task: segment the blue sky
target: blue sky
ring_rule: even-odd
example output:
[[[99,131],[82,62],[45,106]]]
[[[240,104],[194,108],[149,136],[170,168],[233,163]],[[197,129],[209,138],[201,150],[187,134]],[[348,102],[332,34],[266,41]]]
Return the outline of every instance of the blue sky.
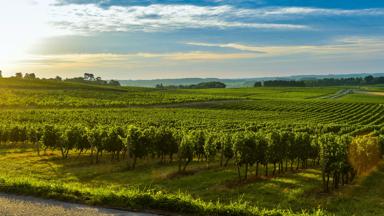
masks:
[[[141,0],[15,0],[10,3],[0,3],[0,13],[8,15],[9,19],[0,21],[0,26],[6,33],[1,36],[0,67],[8,76],[17,71],[34,72],[43,77],[52,77],[58,75],[65,77],[79,76],[86,72],[94,73],[108,79],[149,79],[160,78],[205,77],[237,78],[244,77],[279,76],[302,74],[368,73],[384,72],[384,1],[342,0],[325,1],[321,0],[197,0]]]

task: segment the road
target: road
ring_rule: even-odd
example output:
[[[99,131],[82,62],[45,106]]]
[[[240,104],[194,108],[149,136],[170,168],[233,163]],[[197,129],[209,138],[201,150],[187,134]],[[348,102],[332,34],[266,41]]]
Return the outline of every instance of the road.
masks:
[[[36,215],[51,216],[156,216],[152,214],[128,212],[110,209],[100,208],[77,204],[68,203],[59,201],[42,199],[26,196],[11,195],[0,193],[0,215],[5,216],[32,216]]]

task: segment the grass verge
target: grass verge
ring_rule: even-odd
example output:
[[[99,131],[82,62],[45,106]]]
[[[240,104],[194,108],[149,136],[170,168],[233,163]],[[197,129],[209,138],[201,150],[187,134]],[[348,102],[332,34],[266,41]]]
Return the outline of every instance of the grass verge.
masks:
[[[145,191],[132,189],[120,189],[118,190],[106,188],[87,188],[80,185],[66,184],[46,183],[23,178],[11,178],[4,176],[0,176],[0,189],[2,192],[35,196],[87,204],[134,211],[150,211],[163,213],[166,212],[187,214],[194,215],[282,215],[323,215],[323,212],[320,210],[310,213],[303,212],[299,214],[290,211],[261,209],[256,207],[250,206],[245,202],[243,203],[236,202],[229,204],[222,204],[218,202],[206,202],[199,199],[194,199],[187,195],[181,193],[173,194],[167,194],[160,191],[149,190]]]

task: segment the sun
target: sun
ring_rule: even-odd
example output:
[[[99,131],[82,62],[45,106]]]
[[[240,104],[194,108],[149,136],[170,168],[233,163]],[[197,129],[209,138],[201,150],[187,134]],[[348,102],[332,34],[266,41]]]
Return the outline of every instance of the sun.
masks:
[[[10,1],[0,1],[0,12],[1,16],[0,23],[0,69],[4,67],[10,67],[18,61],[23,59],[36,42],[41,39],[48,36],[50,32],[48,22],[47,23],[49,1],[15,0]]]

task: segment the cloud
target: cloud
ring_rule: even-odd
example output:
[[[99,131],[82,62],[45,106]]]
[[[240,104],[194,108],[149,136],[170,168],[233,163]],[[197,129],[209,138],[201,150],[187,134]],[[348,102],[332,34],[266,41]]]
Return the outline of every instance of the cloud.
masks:
[[[322,45],[297,45],[275,46],[259,46],[247,45],[239,43],[216,44],[214,43],[188,42],[184,44],[195,46],[226,48],[243,51],[261,54],[265,54],[262,56],[268,56],[287,55],[307,53],[308,54],[326,54],[330,55],[335,54],[343,54],[347,55],[354,54],[365,54],[380,53],[384,52],[384,38],[370,38],[352,37],[335,40],[333,43]]]
[[[71,4],[69,5],[56,5],[51,7],[50,14],[50,23],[58,29],[60,29],[64,32],[81,33],[104,32],[118,32],[141,31],[165,31],[178,29],[199,28],[245,28],[268,29],[280,29],[289,30],[308,29],[308,26],[295,24],[285,23],[257,22],[256,20],[244,21],[240,19],[248,16],[239,9],[229,6],[213,6],[175,5],[165,5],[155,4],[147,6],[112,6],[107,8],[103,8],[93,4]]]
[[[24,26],[31,26],[24,23],[35,21],[49,23],[52,28],[48,29],[45,27],[35,32],[42,32],[49,35],[84,34],[89,34],[101,32],[122,32],[141,31],[148,32],[167,31],[183,29],[191,29],[214,28],[218,29],[239,28],[246,28],[276,30],[310,30],[315,28],[303,22],[297,22],[297,18],[305,18],[311,16],[384,16],[384,8],[379,8],[350,10],[340,9],[335,9],[300,7],[259,7],[255,8],[239,7],[234,4],[224,3],[228,1],[217,1],[225,4],[215,5],[217,6],[185,4],[180,2],[177,4],[171,4],[171,1],[161,4],[157,1],[153,4],[137,6],[129,5],[113,5],[112,3],[107,7],[100,6],[108,1],[91,1],[94,3],[87,3],[88,1],[80,1],[82,4],[68,3],[64,3],[57,0],[15,0],[15,2],[1,4],[0,11],[13,13],[17,7],[26,16],[10,16],[12,20],[22,20]],[[15,9],[7,9],[11,6]],[[1,8],[6,8],[2,11]],[[37,25],[35,22],[33,26]]]
[[[307,56],[316,56],[320,58],[348,57],[352,55],[357,56],[363,56],[382,55],[384,52],[384,38],[374,38],[350,37],[336,40],[330,44],[320,45],[304,45],[260,46],[250,45],[238,43],[228,43],[226,44],[214,43],[190,42],[184,43],[191,46],[210,47],[215,47],[235,50],[241,52],[225,52],[215,51],[217,52],[201,51],[173,52],[168,53],[144,52],[120,54],[110,53],[90,53],[68,54],[44,55],[31,55],[25,56],[16,63],[19,65],[34,67],[59,67],[78,68],[105,66],[138,67],[142,67],[155,62],[172,62],[176,63],[183,62],[210,62],[230,60],[265,58],[273,59],[278,56],[292,56],[298,54],[304,54]]]
[[[17,61],[17,63],[26,66],[39,66],[48,67],[46,66],[71,67],[77,66],[79,67],[90,66],[94,67],[99,65],[128,64],[132,64],[146,61],[149,59],[155,59],[173,61],[216,61],[234,59],[245,59],[258,57],[256,53],[222,53],[208,52],[192,51],[190,52],[159,53],[132,53],[124,54],[102,53],[93,53],[71,54],[45,55],[32,55],[26,56],[22,59]]]
[[[195,51],[191,52],[168,53],[159,54],[157,53],[140,53],[136,55],[138,56],[148,58],[162,58],[167,60],[180,61],[216,61],[232,59],[242,59],[253,58],[257,57],[257,55],[253,53],[220,53],[206,52]]]
[[[312,8],[308,7],[269,7],[260,9],[252,10],[242,10],[243,15],[251,16],[249,15],[258,16],[270,17],[283,16],[384,16],[384,11],[382,8],[360,9],[351,10],[339,9]]]
[[[384,16],[384,8],[360,9],[350,10],[301,7],[277,7],[239,8],[232,5],[208,6],[203,6],[187,4],[153,4],[142,6],[133,6],[129,5],[121,6],[112,5],[108,7],[103,7],[98,4],[51,4],[49,15],[51,24],[64,32],[78,33],[113,32],[145,31],[149,32],[158,31],[164,31],[193,28],[217,28],[221,29],[234,28],[247,28],[262,29],[285,30],[304,30],[313,29],[309,26],[304,24],[298,24],[296,19],[311,16],[319,17],[330,16]]]

